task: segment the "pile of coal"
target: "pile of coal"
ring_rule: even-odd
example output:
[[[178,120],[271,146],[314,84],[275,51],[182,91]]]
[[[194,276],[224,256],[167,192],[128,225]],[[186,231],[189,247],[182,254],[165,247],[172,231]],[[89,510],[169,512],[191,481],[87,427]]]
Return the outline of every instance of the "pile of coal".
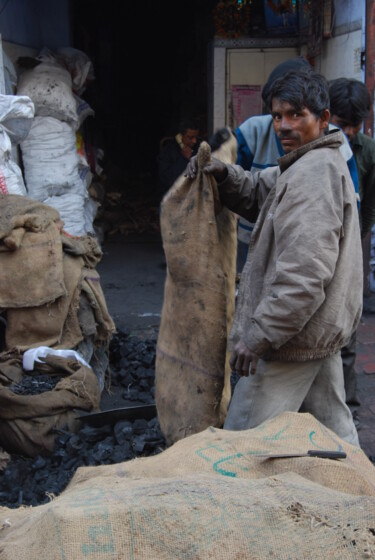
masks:
[[[153,418],[138,418],[131,420],[123,419],[94,426],[82,421],[82,425],[78,432],[72,433],[63,429],[56,432],[55,444],[53,453],[46,456],[39,455],[33,458],[13,454],[5,469],[0,475],[0,505],[13,508],[23,505],[34,506],[46,503],[65,489],[78,467],[85,466],[92,466],[118,463],[136,458],[158,454],[165,449],[166,445],[155,413]],[[122,391],[130,406],[138,406],[145,403],[150,404],[154,403],[155,356],[156,340],[142,340],[119,331],[112,340],[109,353],[112,386]],[[55,379],[42,378],[39,386],[32,382],[32,376],[24,376],[28,378],[18,389],[28,394],[46,389],[49,383],[54,383]]]
[[[159,429],[157,419],[153,418],[149,421],[138,419],[132,421],[122,420],[113,425],[108,424],[98,427],[84,426],[75,434],[62,430],[57,433],[53,455],[45,456],[38,455],[34,458],[28,458],[16,455],[12,455],[10,460],[0,477],[0,505],[12,508],[27,505],[35,506],[46,503],[52,498],[59,495],[67,486],[78,467],[85,466],[92,466],[118,463],[138,457],[153,455],[162,451],[165,447],[164,439]]]
[[[132,404],[150,404],[154,402],[155,392],[155,369],[156,339],[141,339],[123,332],[119,331],[112,340],[110,348],[111,386],[114,388],[119,387],[123,388],[122,398]]]
[[[23,395],[33,395],[40,394],[44,392],[53,390],[57,384],[61,380],[61,376],[57,375],[56,376],[52,376],[45,374],[41,374],[34,371],[32,375],[25,374],[20,382],[11,384],[9,388],[13,393]]]
[[[55,444],[53,453],[46,456],[39,455],[33,458],[12,454],[5,470],[0,473],[0,505],[12,508],[22,506],[36,506],[46,503],[64,490],[79,467],[115,464],[136,458],[158,454],[166,448],[165,441],[160,429],[155,409],[155,417],[113,420],[93,426],[83,420],[78,432],[72,433],[65,429],[56,432]],[[146,409],[148,405],[154,404],[156,339],[142,339],[119,330],[112,339],[109,350],[110,370],[110,390],[121,396],[123,406],[133,407],[142,405]],[[59,379],[57,377],[25,375],[25,379],[11,390],[25,394],[36,394],[52,389]],[[101,410],[105,412],[112,408],[104,398],[109,396],[106,388],[103,392]],[[232,389],[239,378],[232,374]]]

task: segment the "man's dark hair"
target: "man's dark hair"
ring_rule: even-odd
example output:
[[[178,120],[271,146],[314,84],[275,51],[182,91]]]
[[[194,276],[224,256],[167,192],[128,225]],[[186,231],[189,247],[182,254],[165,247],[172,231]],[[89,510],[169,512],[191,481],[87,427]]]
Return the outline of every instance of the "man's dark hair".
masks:
[[[289,103],[297,110],[300,110],[305,107],[311,111],[318,119],[321,116],[324,110],[329,109],[330,105],[328,83],[325,77],[310,68],[302,68],[297,71],[292,71],[277,79],[271,86],[267,100],[267,104],[271,107],[273,97]]]
[[[271,72],[262,90],[262,99],[265,105],[266,104],[269,93],[272,86],[275,80],[283,76],[287,73],[291,71],[296,71],[302,68],[307,68],[312,69],[310,64],[304,56],[300,56],[292,59],[287,59],[276,66]]]
[[[362,122],[369,116],[371,107],[371,99],[366,85],[360,81],[352,79],[343,78],[339,78],[329,82],[329,90],[331,110],[331,114],[339,117],[354,126],[358,125]]]
[[[194,118],[185,118],[180,121],[179,126],[179,131],[182,135],[186,133],[188,129],[193,130],[199,130],[199,126],[197,122]]]

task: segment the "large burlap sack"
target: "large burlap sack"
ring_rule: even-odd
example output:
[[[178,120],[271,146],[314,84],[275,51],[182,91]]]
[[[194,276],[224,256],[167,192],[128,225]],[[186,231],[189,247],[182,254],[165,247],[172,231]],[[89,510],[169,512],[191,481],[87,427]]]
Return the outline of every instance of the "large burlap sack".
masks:
[[[230,396],[230,369],[228,363],[227,340],[233,317],[235,296],[236,226],[236,216],[225,208],[221,207],[216,183],[213,178],[202,173],[200,169],[211,156],[208,143],[202,142],[198,155],[199,171],[194,181],[180,177],[161,202],[161,232],[167,265],[167,272],[161,321],[158,337],[155,376],[155,397],[159,421],[163,434],[169,444],[189,435],[200,431],[210,425],[222,426]],[[223,161],[233,163],[236,152],[236,140],[232,134],[229,141],[213,154]]]
[[[115,329],[114,323],[108,312],[104,295],[100,283],[100,277],[94,269],[102,257],[102,253],[95,238],[89,236],[73,237],[61,231],[63,278],[66,293],[62,296],[53,301],[40,306],[7,309],[6,350],[22,352],[28,349],[43,346],[65,349],[74,348],[80,344],[86,335],[86,325],[82,324],[79,316],[82,294],[90,293],[90,308],[96,320],[94,332],[90,336],[94,344],[100,345],[104,342],[107,346]]]
[[[16,195],[0,195],[0,242],[6,246],[0,248],[2,250],[14,250],[20,246],[21,239],[18,244],[12,241],[12,236],[13,232],[21,228],[22,229],[34,232],[44,231],[51,222],[57,222],[60,218],[59,213],[54,209],[42,203],[29,198]]]
[[[6,451],[32,457],[38,454],[44,454],[53,451],[57,428],[67,427],[72,432],[79,428],[76,409],[80,409],[90,412],[99,410],[100,398],[100,388],[95,374],[92,369],[85,366],[76,360],[48,355],[43,359],[43,363],[38,364],[38,372],[63,376],[53,390],[33,395],[17,394],[11,390],[10,386],[21,381],[24,374],[21,361],[4,354],[0,356],[0,444]]]
[[[349,560],[375,557],[375,469],[360,449],[346,443],[308,414],[285,413],[252,430],[233,432],[211,428],[180,441],[159,455],[108,466],[80,468],[67,488],[58,498],[43,506],[13,510],[0,507],[0,515],[4,522],[0,546],[2,560],[77,560],[110,558],[140,560],[186,560],[227,559]],[[304,452],[311,448],[347,451],[347,459],[338,461],[311,457],[271,460],[257,458],[257,453]]]
[[[62,251],[62,244],[58,222],[60,218],[58,213],[53,209],[43,204],[18,195],[0,195],[0,308],[14,308],[38,306],[53,301],[66,293],[63,278]]]
[[[63,253],[62,263],[63,267],[63,276],[66,293],[54,301],[40,306],[9,309],[7,311],[7,324],[5,336],[6,340],[6,350],[22,352],[30,348],[42,346],[61,348],[74,348],[83,340],[83,336],[77,314],[79,306],[80,286],[84,264],[83,258]]]

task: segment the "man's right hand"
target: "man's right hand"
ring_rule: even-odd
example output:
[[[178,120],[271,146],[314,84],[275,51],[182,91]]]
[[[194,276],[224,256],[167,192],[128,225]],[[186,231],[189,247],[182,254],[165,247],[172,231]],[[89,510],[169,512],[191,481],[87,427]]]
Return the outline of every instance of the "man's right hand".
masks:
[[[226,164],[215,158],[212,158],[211,160],[202,170],[204,173],[213,175],[217,182],[221,182],[225,180],[228,174],[228,170]],[[193,156],[190,160],[185,171],[184,176],[190,179],[194,179],[197,175],[198,165],[197,156]]]
[[[259,358],[259,356],[255,353],[250,350],[243,341],[239,341],[236,345],[234,349],[230,359],[230,363],[231,369],[241,376],[247,376],[250,374],[255,375]]]
[[[191,159],[193,151],[189,146],[184,146],[181,150],[182,153],[185,158],[189,160]]]

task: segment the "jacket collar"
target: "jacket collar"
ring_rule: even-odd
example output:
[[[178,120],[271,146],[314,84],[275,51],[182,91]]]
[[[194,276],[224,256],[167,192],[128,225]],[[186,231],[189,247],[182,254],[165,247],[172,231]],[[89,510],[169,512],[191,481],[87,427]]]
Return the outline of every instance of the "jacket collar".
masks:
[[[333,130],[311,142],[300,147],[285,155],[278,159],[278,163],[280,168],[281,173],[283,172],[294,163],[301,157],[311,150],[324,147],[338,148],[345,142],[343,134],[341,130]]]
[[[362,137],[361,138],[361,133],[357,133],[356,135],[350,143],[352,145],[361,146],[362,148],[363,144]]]

